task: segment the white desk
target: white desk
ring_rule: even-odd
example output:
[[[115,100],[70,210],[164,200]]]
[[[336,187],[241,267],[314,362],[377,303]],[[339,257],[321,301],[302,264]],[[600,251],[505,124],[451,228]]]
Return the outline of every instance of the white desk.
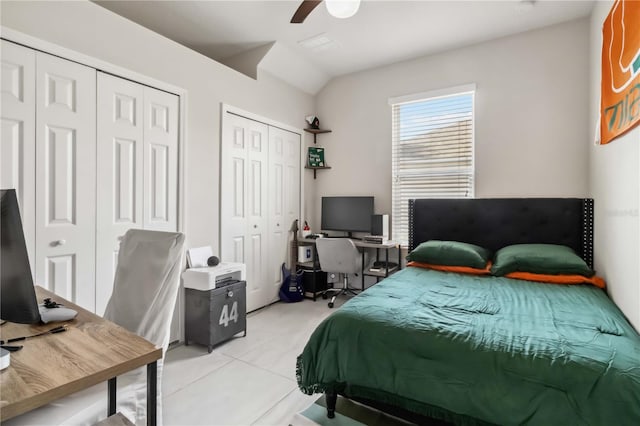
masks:
[[[389,240],[380,244],[372,243],[357,239],[351,238],[355,246],[362,249],[376,248],[376,260],[380,260],[380,249],[385,249],[385,261],[387,266],[385,270],[377,272],[365,270],[365,251],[361,249],[362,255],[362,269],[361,273],[362,291],[365,291],[365,276],[371,276],[376,277],[376,280],[386,277],[402,267],[401,256],[401,246],[399,242]],[[317,250],[315,250],[315,243],[316,239],[310,238],[302,238],[297,241],[299,245],[314,245],[314,259],[310,262],[298,263],[299,266],[307,267],[312,269],[314,273],[314,290],[315,288],[315,272],[320,269],[315,267],[319,265],[317,254]],[[389,250],[397,247],[397,260],[398,266],[390,269],[388,266],[389,260]],[[313,300],[315,301],[316,297],[314,292]]]

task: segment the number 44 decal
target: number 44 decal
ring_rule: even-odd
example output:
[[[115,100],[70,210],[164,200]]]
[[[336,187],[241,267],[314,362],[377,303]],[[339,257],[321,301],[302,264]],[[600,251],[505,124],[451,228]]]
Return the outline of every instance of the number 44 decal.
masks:
[[[219,325],[223,325],[224,327],[228,326],[229,321],[234,321],[232,322],[237,323],[238,319],[238,308],[237,301],[234,301],[232,305],[230,315],[229,312],[227,303],[223,307],[219,320]]]

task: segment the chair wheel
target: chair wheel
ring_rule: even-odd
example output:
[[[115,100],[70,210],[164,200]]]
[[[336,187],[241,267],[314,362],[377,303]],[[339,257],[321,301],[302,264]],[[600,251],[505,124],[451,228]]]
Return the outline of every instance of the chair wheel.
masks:
[[[325,293],[323,293],[322,296],[322,298],[326,300],[328,297],[329,296]]]
[[[333,308],[334,304],[333,302],[329,302],[328,305],[329,308]]]

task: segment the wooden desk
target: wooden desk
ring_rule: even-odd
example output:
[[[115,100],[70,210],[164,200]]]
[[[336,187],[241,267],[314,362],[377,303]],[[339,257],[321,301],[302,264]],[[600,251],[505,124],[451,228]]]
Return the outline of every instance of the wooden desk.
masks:
[[[116,409],[116,377],[131,370],[147,365],[147,425],[156,425],[157,365],[157,360],[162,358],[162,350],[141,337],[70,302],[40,287],[35,287],[38,303],[47,297],[77,311],[79,316],[68,322],[69,328],[66,332],[38,337],[15,343],[24,345],[23,349],[12,353],[10,366],[0,372],[0,420],[6,420],[102,382],[108,381],[108,415],[114,414]],[[6,323],[0,327],[0,334],[2,340],[38,333],[62,324],[58,323],[29,325]]]
[[[371,276],[376,277],[376,281],[387,276],[397,270],[402,268],[401,250],[401,246],[398,242],[389,240],[380,244],[372,243],[357,239],[351,238],[355,246],[362,249],[376,248],[376,260],[380,260],[380,249],[385,249],[385,260],[387,267],[385,271],[376,272],[366,271],[365,258],[365,252],[362,250],[361,291],[365,291],[365,276]],[[300,246],[307,245],[313,245],[314,249],[313,260],[309,262],[297,263],[300,266],[311,268],[313,272],[314,288],[316,288],[315,281],[315,272],[319,263],[315,246],[316,239],[312,238],[301,238],[297,240]],[[389,269],[388,265],[389,261],[389,249],[397,248],[398,252],[398,267]],[[314,292],[313,300],[315,301],[316,297]]]

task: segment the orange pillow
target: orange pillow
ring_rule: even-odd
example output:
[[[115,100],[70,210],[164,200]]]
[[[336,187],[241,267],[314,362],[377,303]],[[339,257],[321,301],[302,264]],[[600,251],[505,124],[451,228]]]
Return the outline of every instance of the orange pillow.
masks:
[[[540,274],[525,272],[512,272],[504,275],[504,277],[537,282],[560,284],[591,284],[597,287],[604,289],[606,285],[604,279],[596,276],[588,277],[580,275],[554,275]]]
[[[412,261],[407,263],[407,266],[436,270],[446,272],[451,272],[467,274],[478,275],[490,275],[492,265],[491,261],[488,262],[484,269],[479,269],[470,267],[462,266],[437,265],[420,262]]]

